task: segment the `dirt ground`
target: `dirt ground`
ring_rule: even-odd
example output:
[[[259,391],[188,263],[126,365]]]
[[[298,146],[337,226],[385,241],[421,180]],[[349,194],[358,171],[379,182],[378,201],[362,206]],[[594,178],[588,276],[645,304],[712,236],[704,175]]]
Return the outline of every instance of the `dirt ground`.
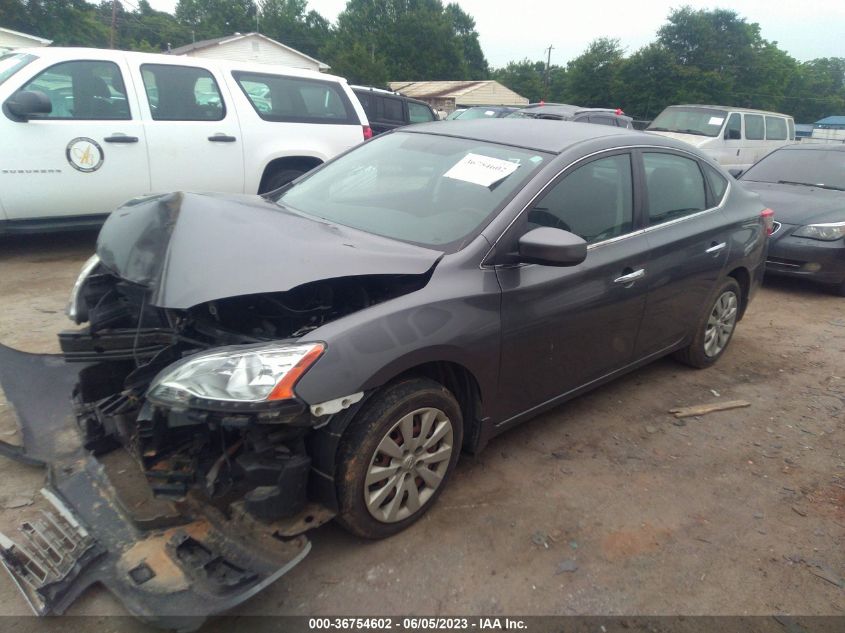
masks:
[[[824,614],[845,614],[845,300],[801,283],[774,280],[761,289],[719,365],[699,372],[664,359],[496,438],[479,457],[465,456],[437,505],[414,527],[384,542],[362,542],[331,523],[312,532],[313,552],[297,569],[235,611],[240,614],[477,615],[526,614]],[[55,333],[69,325],[62,311],[80,265],[93,250],[93,234],[69,234],[49,237],[0,238],[0,342],[31,351],[56,352]],[[0,511],[0,530],[13,537],[22,508],[8,508],[34,496],[44,480],[40,471],[0,459]],[[673,407],[737,399],[748,400],[751,407],[679,421],[667,413]],[[122,614],[122,606],[105,591],[96,587],[72,607],[71,614]],[[0,615],[28,614],[27,605],[4,573],[0,577]],[[15,440],[13,415],[0,394],[0,435]],[[17,631],[32,628],[30,620],[17,620]]]

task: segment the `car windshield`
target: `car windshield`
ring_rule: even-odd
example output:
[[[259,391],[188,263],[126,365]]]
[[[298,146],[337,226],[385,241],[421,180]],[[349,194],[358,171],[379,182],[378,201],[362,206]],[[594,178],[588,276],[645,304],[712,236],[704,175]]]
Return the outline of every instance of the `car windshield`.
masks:
[[[845,190],[845,152],[833,150],[795,149],[773,151],[743,174],[741,179],[747,181],[806,185]]]
[[[457,250],[481,231],[504,203],[548,158],[544,154],[481,141],[427,134],[401,133],[387,135],[365,144],[329,164],[281,194],[276,202],[294,211],[379,235],[445,251]]]
[[[34,55],[19,53],[8,53],[10,54],[0,55],[0,84],[2,84],[14,74],[28,64],[36,59]]]
[[[727,116],[727,112],[723,110],[707,108],[677,107],[673,106],[665,109],[648,127],[647,131],[660,131],[681,133],[714,137],[718,135]]]
[[[498,113],[496,110],[480,107],[478,108],[471,108],[466,110],[455,117],[455,119],[466,120],[484,118],[495,118]]]

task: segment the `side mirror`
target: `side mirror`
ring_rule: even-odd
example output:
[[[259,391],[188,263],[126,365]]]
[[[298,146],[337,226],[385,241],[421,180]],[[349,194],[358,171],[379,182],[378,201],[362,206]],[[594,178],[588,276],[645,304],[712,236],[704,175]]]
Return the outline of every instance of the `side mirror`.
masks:
[[[5,107],[9,113],[20,120],[25,121],[34,116],[52,113],[52,104],[48,95],[40,91],[18,91],[11,96],[5,103]]]
[[[734,129],[727,129],[725,135],[725,139],[730,140],[741,140],[741,134],[740,130]]]
[[[539,227],[524,234],[518,241],[518,247],[519,261],[529,263],[552,266],[573,266],[581,263],[586,259],[587,251],[587,243],[580,237],[570,232],[560,229],[548,227]]]
[[[728,169],[728,173],[732,175],[735,178],[739,178],[744,171],[743,169],[735,168],[730,168],[732,169]]]

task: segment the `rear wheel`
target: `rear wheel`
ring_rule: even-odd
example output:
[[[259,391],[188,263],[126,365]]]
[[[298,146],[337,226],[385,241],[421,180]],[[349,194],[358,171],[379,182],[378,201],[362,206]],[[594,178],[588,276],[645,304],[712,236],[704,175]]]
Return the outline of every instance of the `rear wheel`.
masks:
[[[715,363],[725,351],[733,335],[739,314],[739,308],[741,304],[741,290],[738,283],[732,277],[724,280],[708,303],[708,307],[698,325],[692,341],[689,346],[675,353],[675,358],[685,364],[698,368],[706,368]]]
[[[458,459],[461,445],[463,428],[460,408],[452,393],[435,381],[421,378],[405,380],[390,386],[372,398],[351,423],[339,446],[336,482],[339,504],[338,521],[352,533],[365,538],[383,538],[401,531],[419,519],[432,505],[443,489]]]

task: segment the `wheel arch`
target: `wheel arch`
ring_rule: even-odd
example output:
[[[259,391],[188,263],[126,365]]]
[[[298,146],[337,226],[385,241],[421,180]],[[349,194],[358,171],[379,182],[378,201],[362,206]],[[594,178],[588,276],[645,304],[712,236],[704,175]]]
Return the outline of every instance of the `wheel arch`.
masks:
[[[282,169],[301,169],[304,171],[308,171],[322,164],[324,160],[318,156],[297,155],[289,156],[277,157],[269,161],[265,166],[259,183],[258,192],[264,192],[266,183],[273,174]]]
[[[742,319],[748,305],[751,286],[751,275],[747,268],[740,266],[730,271],[727,276],[733,278],[737,282],[740,287],[741,292],[740,303],[740,310],[737,321],[738,320]]]

